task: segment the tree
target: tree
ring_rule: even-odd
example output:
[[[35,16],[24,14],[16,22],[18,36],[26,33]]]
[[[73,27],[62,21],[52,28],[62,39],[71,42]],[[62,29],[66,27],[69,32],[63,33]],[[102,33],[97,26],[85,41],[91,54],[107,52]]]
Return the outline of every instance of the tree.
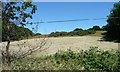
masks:
[[[31,18],[32,20],[32,15],[34,14],[37,9],[37,7],[33,4],[31,3],[33,2],[3,2],[2,5],[3,9],[2,7],[2,25],[3,25],[7,26],[4,28],[6,28],[6,32],[7,38],[6,36],[7,43],[5,51],[2,52],[3,59],[3,63],[9,65],[10,65],[10,61],[9,48],[11,40],[11,38],[14,34],[10,31],[14,29],[15,29],[15,25],[11,25],[13,24],[17,24],[16,25],[24,27],[28,22],[26,20],[27,18]]]
[[[99,26],[93,26],[92,30],[101,30]]]
[[[120,2],[116,3],[115,2],[113,9],[110,11],[110,15],[109,15],[107,20],[108,24],[108,30],[107,28],[106,38],[110,39],[111,40],[115,40],[120,41],[120,31],[119,33],[120,29]]]
[[[12,24],[10,25],[14,28],[10,29],[10,34],[9,32],[10,38],[10,40],[16,41],[14,40],[19,40],[31,37],[31,35],[32,37],[34,33],[30,30],[28,28],[20,27],[14,24]],[[7,27],[6,24],[3,24],[2,27],[2,42],[7,41],[7,38],[8,32],[6,28]]]
[[[87,29],[90,30],[100,30],[102,29],[98,26],[92,26],[94,27]]]
[[[106,30],[107,32],[109,25],[108,24],[104,26],[103,25],[101,29],[104,30]]]
[[[72,31],[79,31],[84,29],[81,28],[77,28]]]
[[[100,30],[102,29],[98,26],[93,26],[93,30]]]

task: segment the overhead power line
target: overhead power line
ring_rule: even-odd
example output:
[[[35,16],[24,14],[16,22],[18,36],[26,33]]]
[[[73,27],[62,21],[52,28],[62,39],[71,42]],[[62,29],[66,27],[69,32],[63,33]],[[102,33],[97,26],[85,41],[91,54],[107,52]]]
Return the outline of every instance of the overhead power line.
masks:
[[[33,24],[46,23],[54,23],[67,22],[80,21],[93,20],[98,20],[109,19],[107,18],[93,18],[89,19],[80,19],[68,20],[64,20],[52,21],[40,22],[32,22],[32,24]],[[110,17],[110,19],[115,19],[120,18],[120,17]]]

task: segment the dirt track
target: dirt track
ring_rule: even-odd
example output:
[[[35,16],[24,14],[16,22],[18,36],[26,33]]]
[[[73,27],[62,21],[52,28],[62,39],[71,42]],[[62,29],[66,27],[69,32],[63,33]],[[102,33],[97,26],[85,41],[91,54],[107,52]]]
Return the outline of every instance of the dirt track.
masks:
[[[97,47],[104,50],[117,49],[118,49],[118,43],[109,42],[101,41],[100,42],[101,38],[102,37],[90,36],[81,36],[77,37],[64,37],[52,38],[48,38],[46,45],[42,48],[44,49],[47,48],[49,48],[41,52],[36,52],[38,53],[34,55],[36,56],[43,55],[53,54],[57,52],[59,50],[64,50],[71,49],[77,51],[82,49],[85,50],[91,47]],[[11,44],[10,49],[16,51],[18,51],[19,47],[20,49],[21,47],[22,51],[25,51],[26,49],[38,47],[42,44],[40,44],[43,39],[36,38],[36,39],[23,40],[18,42],[19,41],[11,42]],[[2,44],[4,50],[5,46],[6,43],[4,42],[5,43],[0,43],[0,45]]]

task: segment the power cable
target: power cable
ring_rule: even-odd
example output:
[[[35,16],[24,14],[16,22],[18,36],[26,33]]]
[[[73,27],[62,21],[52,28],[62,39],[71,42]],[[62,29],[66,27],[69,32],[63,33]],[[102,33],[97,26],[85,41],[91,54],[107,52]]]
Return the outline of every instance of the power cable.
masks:
[[[32,22],[32,24],[33,24],[46,23],[54,23],[67,22],[80,21],[93,20],[101,20],[106,19],[108,18],[93,18],[89,19],[80,19],[68,20],[64,20],[52,21],[40,22]],[[120,17],[110,17],[109,19],[115,19],[120,18]],[[29,23],[28,22],[28,24],[29,24]]]

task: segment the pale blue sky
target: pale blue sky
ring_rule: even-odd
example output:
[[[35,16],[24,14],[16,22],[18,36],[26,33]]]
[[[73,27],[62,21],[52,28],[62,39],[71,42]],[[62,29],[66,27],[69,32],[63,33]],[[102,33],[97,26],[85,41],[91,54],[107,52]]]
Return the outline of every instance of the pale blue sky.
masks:
[[[37,22],[35,21],[41,21],[46,22],[46,21],[63,20],[70,20],[77,19],[98,18],[106,18],[110,13],[110,11],[113,7],[114,2],[36,2],[33,4],[37,5],[38,9],[34,15],[33,14],[33,19],[29,21]],[[95,20],[81,21],[71,22],[55,23],[46,23],[40,24],[39,23],[37,32],[44,34],[46,34],[57,31],[71,31],[75,29],[76,28],[80,28],[87,29],[95,25],[97,25],[101,27],[104,25],[108,24],[107,23],[105,19],[101,20]],[[33,26],[27,26],[30,28]]]

